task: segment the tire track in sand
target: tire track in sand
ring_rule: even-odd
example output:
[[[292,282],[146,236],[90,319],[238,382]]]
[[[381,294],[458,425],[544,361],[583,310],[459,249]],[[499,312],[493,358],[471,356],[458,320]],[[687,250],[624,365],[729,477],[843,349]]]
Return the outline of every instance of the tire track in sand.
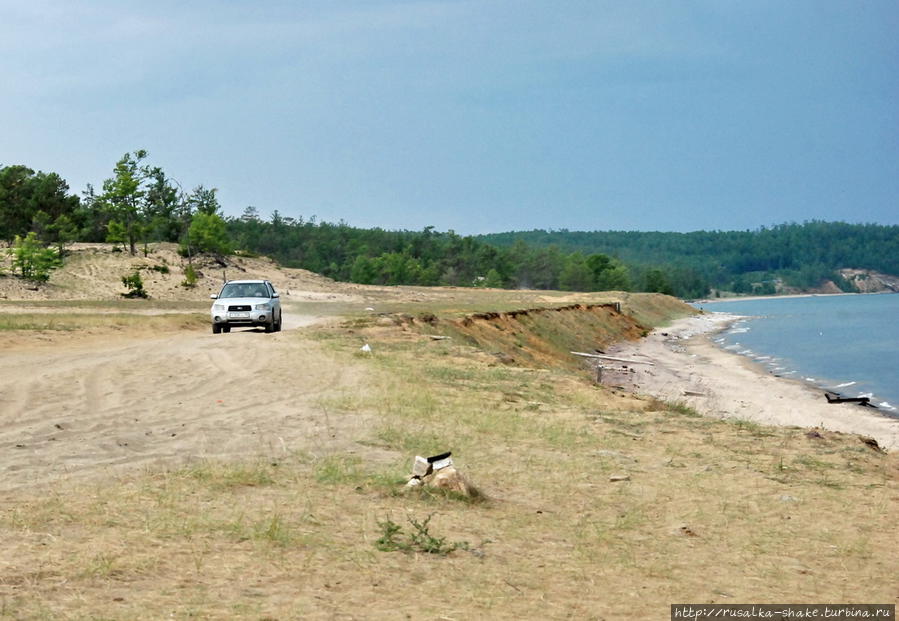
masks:
[[[135,339],[118,335],[99,346],[71,346],[0,353],[0,437],[0,489],[51,482],[61,476],[89,476],[142,464],[176,465],[196,458],[229,458],[300,449],[317,450],[342,443],[349,445],[366,433],[365,416],[326,416],[316,404],[320,396],[352,389],[363,376],[353,365],[336,361],[314,342],[289,331],[273,335],[245,331],[222,335],[191,333],[168,337]]]

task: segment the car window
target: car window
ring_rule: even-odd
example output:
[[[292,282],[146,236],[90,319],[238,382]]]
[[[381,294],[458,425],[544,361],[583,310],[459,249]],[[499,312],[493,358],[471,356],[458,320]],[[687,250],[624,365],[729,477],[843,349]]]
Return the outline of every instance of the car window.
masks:
[[[226,284],[223,288],[219,296],[221,298],[228,298],[241,297],[241,294],[239,290],[240,286],[233,284]]]
[[[224,286],[219,296],[221,298],[231,298],[254,297],[270,298],[269,288],[263,283],[229,283]]]

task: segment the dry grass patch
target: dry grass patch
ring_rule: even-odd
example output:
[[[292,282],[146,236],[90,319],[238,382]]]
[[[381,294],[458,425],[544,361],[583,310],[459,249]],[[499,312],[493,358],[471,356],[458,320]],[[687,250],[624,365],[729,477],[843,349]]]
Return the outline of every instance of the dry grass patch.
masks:
[[[174,331],[186,329],[198,329],[208,325],[209,321],[205,315],[197,313],[162,313],[150,315],[137,315],[132,313],[46,312],[41,313],[0,314],[0,331],[60,331],[64,332],[79,331]]]

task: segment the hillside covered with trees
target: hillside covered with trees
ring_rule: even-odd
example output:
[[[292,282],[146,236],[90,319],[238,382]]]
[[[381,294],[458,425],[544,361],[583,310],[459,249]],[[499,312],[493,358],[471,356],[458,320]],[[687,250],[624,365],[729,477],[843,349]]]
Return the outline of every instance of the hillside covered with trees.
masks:
[[[853,289],[836,271],[842,268],[860,268],[899,276],[899,226],[811,221],[801,224],[783,224],[752,231],[704,231],[681,233],[611,231],[607,232],[544,231],[539,230],[483,235],[479,239],[500,247],[509,247],[522,242],[535,247],[557,247],[564,252],[605,253],[631,266],[666,266],[678,289],[683,287],[682,278],[691,278],[707,287],[739,293],[751,293],[755,285],[782,280],[786,285],[800,289],[812,289],[829,279],[848,292]]]
[[[287,218],[276,211],[266,218],[248,206],[240,217],[224,217],[214,188],[198,186],[187,192],[160,167],[147,163],[148,154],[142,150],[123,155],[97,189],[90,184],[79,197],[57,173],[36,172],[24,165],[0,166],[0,238],[9,243],[16,275],[40,282],[64,258],[66,244],[76,241],[116,243],[120,250],[137,254],[151,242],[179,242],[183,254],[209,253],[221,256],[236,252],[267,255],[290,267],[301,267],[338,280],[369,284],[446,285],[575,290],[622,290],[660,292],[691,298],[707,296],[713,289],[741,293],[776,293],[780,284],[808,290],[830,280],[847,292],[854,288],[836,270],[849,267],[899,275],[899,227],[819,222],[780,225],[755,231],[693,233],[530,231],[466,237],[428,227],[418,232],[355,228],[345,223],[318,222],[315,217]]]

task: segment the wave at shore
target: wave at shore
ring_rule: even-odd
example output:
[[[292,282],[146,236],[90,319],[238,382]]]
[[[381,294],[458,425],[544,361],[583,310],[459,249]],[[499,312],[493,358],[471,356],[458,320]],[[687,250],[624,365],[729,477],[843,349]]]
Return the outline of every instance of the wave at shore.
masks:
[[[728,319],[721,329],[716,331],[719,335],[712,339],[721,349],[730,352],[749,358],[775,376],[789,378],[800,373],[800,369],[788,367],[789,363],[778,357],[770,355],[758,354],[754,350],[747,348],[739,341],[735,341],[728,344],[728,339],[725,335],[732,337],[736,335],[745,334],[750,331],[750,327],[744,325],[746,321],[745,316],[734,320]],[[844,395],[839,391],[859,385],[857,380],[846,380],[824,381],[811,376],[806,376],[801,379],[814,388],[844,396],[868,398],[888,415],[893,416],[899,414],[899,410],[885,399],[880,398],[871,391],[857,391]],[[735,316],[727,314],[728,318]]]

